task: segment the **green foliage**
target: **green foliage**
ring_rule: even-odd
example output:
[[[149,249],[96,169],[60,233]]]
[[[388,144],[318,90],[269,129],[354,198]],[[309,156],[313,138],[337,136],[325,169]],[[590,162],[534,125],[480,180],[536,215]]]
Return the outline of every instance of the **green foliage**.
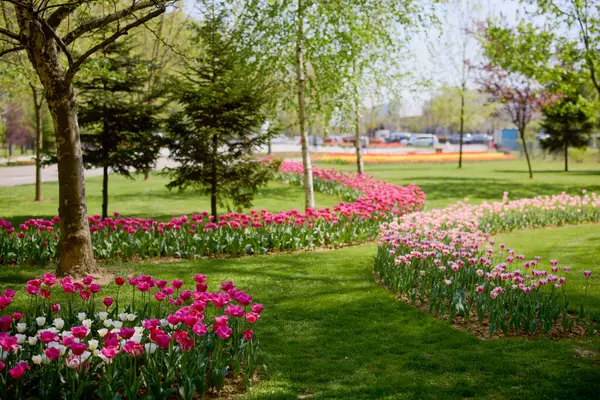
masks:
[[[130,46],[125,42],[118,42],[105,49],[100,56],[93,58],[85,67],[75,84],[79,91],[79,122],[82,128],[81,138],[85,165],[89,167],[108,167],[117,173],[129,176],[132,168],[139,170],[151,168],[158,157],[162,140],[157,134],[159,127],[159,121],[156,116],[160,108],[154,104],[156,93],[145,93],[145,84],[149,74],[149,64],[132,54]]]
[[[569,147],[574,147],[581,148],[587,146],[594,124],[593,120],[590,116],[591,109],[586,106],[585,99],[581,99],[580,95],[564,97],[551,107],[546,107],[543,111],[544,119],[541,125],[545,132],[551,136],[541,141],[541,146],[545,149],[551,152],[560,152]]]
[[[188,61],[186,71],[170,81],[172,98],[181,106],[181,110],[171,115],[167,120],[166,129],[169,136],[172,159],[178,163],[177,167],[168,169],[172,180],[166,187],[183,190],[190,186],[203,193],[211,195],[211,212],[216,219],[217,204],[229,199],[236,208],[249,206],[256,191],[270,180],[277,169],[278,163],[267,165],[256,161],[252,156],[258,148],[267,142],[270,134],[261,132],[261,128],[269,112],[272,99],[272,87],[266,76],[247,62],[249,55],[247,48],[241,46],[237,35],[226,25],[227,8],[213,4],[202,4],[207,19],[203,24],[194,26],[194,34],[191,39],[195,45],[202,48],[202,53]]]

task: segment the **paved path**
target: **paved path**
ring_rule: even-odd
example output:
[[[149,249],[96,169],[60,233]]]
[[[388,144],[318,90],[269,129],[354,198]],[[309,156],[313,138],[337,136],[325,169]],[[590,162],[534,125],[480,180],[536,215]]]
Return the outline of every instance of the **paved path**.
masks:
[[[31,165],[26,166],[4,167],[0,167],[0,186],[12,186],[30,184],[35,184],[35,166]],[[392,153],[399,154],[409,152],[435,152],[432,148],[427,149],[423,148],[398,147],[396,148],[368,148],[367,153]],[[311,145],[311,152],[343,152],[351,153],[355,151],[353,147],[325,146],[319,146],[315,150]],[[47,167],[42,169],[42,182],[58,181],[58,171],[56,165]],[[272,149],[273,153],[292,152],[300,152],[301,148],[299,144],[273,144]],[[160,170],[167,166],[172,166],[175,164],[168,159],[168,150],[162,150],[162,155],[157,164],[157,169]],[[466,145],[464,151],[486,151],[487,147],[484,145]],[[84,174],[89,177],[102,175],[102,169],[97,168],[86,170]],[[458,145],[449,145],[444,151],[458,151]],[[27,160],[32,158],[32,156],[22,156],[20,157],[12,157],[12,161],[19,159]],[[0,165],[2,161],[0,158]]]

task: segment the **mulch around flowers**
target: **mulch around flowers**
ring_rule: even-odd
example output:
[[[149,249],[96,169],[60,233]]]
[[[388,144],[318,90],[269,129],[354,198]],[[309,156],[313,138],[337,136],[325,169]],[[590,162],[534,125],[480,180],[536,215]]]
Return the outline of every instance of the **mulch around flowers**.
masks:
[[[457,314],[451,324],[455,328],[461,330],[465,330],[470,334],[482,340],[499,339],[509,337],[518,337],[529,338],[545,336],[552,339],[577,338],[590,334],[584,326],[577,323],[577,315],[574,313],[568,316],[573,323],[571,331],[563,329],[561,321],[556,321],[554,325],[546,335],[540,327],[533,335],[525,331],[517,332],[514,328],[506,334],[501,330],[496,330],[494,334],[490,336],[489,327],[489,322],[487,319],[480,323],[475,319],[468,320]],[[416,303],[411,302],[407,296],[395,293],[391,290],[375,272],[372,273],[378,285],[384,288],[394,295],[395,298],[438,319],[448,322],[447,317],[441,317],[437,315],[433,315],[429,313],[429,303],[426,299],[424,302],[417,301]],[[594,324],[594,335],[598,336],[600,333],[596,324]]]

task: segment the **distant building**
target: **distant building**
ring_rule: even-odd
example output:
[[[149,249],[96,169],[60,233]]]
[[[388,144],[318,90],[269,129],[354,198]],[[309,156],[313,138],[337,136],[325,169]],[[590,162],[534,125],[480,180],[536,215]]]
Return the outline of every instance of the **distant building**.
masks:
[[[500,140],[504,148],[514,150],[518,150],[518,141],[519,135],[517,129],[503,129]]]

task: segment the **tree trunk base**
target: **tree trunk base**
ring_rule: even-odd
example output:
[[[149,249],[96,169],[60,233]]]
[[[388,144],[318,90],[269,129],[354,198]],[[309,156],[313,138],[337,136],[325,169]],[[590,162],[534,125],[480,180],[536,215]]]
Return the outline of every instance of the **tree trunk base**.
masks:
[[[97,265],[94,257],[93,250],[89,245],[89,236],[82,234],[73,234],[66,238],[61,238],[60,252],[59,257],[59,263],[56,272],[59,277],[69,276],[73,278],[80,278],[89,275],[97,275],[101,272]]]

